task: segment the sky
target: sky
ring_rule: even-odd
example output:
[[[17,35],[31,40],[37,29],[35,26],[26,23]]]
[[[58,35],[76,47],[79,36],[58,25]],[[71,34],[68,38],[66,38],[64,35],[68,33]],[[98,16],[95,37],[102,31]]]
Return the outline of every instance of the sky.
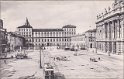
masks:
[[[77,27],[76,30],[77,33],[82,33],[88,30],[88,29],[92,29],[96,27],[95,26],[96,18],[97,14],[104,12],[104,9],[112,6],[112,3],[115,1],[109,0],[101,0],[103,1],[95,0],[96,1],[91,0],[87,1],[86,0],[84,1],[1,1],[1,13],[0,17],[4,22],[4,27],[5,29],[6,27],[7,31],[16,31],[17,27],[25,24],[26,18],[27,17],[30,23],[33,28],[41,28],[39,29],[46,28],[61,28],[65,25],[72,24],[70,25],[74,25]]]

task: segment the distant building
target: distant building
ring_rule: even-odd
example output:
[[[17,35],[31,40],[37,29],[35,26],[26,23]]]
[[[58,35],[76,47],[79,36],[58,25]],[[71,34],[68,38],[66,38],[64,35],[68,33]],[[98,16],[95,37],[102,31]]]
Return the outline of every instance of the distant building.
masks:
[[[2,52],[3,53],[7,51],[5,50],[7,46],[7,40],[6,29],[3,28],[3,21],[4,20],[0,19],[0,56]]]
[[[93,30],[89,30],[85,32],[86,38],[86,49],[95,48],[96,48],[96,29],[91,29]]]
[[[71,39],[71,48],[75,47],[76,45],[78,48],[79,49],[85,49],[86,45],[86,35],[84,34],[77,34],[79,35],[72,36]]]
[[[59,47],[70,46],[71,44],[71,36],[72,36],[76,34],[76,26],[72,25],[66,25],[61,28],[55,29],[50,28],[52,29],[34,29],[29,23],[27,18],[26,21],[25,25],[17,27],[18,31],[19,34],[24,36],[25,37],[26,37],[28,43],[29,41],[30,45],[27,46],[31,47],[29,46],[32,45],[36,48],[40,48],[38,47],[42,45],[49,46],[61,46]]]
[[[97,16],[96,29],[96,38],[97,48],[99,51],[113,53],[117,54],[124,53],[124,0],[115,0],[115,1],[112,6],[110,9],[110,7],[107,9],[104,10],[106,11],[101,14]]]
[[[25,44],[25,38],[20,35],[13,32],[8,32],[7,35],[8,43],[10,52],[11,51],[15,51],[19,49],[20,49],[20,46],[22,48]]]

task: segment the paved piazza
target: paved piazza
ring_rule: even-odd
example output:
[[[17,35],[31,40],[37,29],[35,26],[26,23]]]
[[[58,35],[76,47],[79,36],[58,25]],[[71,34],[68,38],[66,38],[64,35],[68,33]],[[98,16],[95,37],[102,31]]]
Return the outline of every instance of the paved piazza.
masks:
[[[83,50],[75,52],[73,51],[57,49],[49,48],[51,49],[44,50],[44,52],[42,52],[42,56],[44,55],[46,57],[42,57],[42,62],[43,65],[43,61],[46,62],[50,62],[54,67],[54,72],[60,74],[61,79],[93,79],[103,79],[107,78],[108,79],[112,78],[117,79],[123,78],[123,55],[114,55],[108,56],[107,54],[99,53],[88,52],[87,50]],[[29,59],[24,59],[12,60],[6,64],[8,66],[1,67],[4,69],[1,69],[1,75],[2,79],[22,79],[27,76],[31,76],[34,75],[34,77],[37,77],[33,79],[44,79],[43,73],[43,69],[40,69],[39,66],[39,50],[36,50],[32,51],[27,51],[28,53]],[[67,60],[67,61],[58,60],[54,60],[54,57],[60,57],[62,56],[66,56]],[[99,62],[94,62],[90,61],[90,58],[97,58],[95,59]],[[76,53],[77,53],[77,56],[73,55]],[[100,57],[100,60],[97,59]]]
[[[64,75],[65,78],[67,79],[80,78],[78,79],[82,78],[86,79],[87,78],[99,78],[97,79],[106,78],[113,78],[117,79],[119,78],[123,78],[123,55],[114,56],[114,55],[109,56],[106,54],[96,53],[98,54],[91,52],[86,51],[88,50],[76,51],[78,52],[71,51],[57,50],[51,51],[50,49],[51,56],[55,57],[58,56],[66,56],[68,60],[69,61],[56,61],[58,60],[53,61],[56,65],[55,64],[56,68],[55,71],[58,72],[59,72]],[[94,62],[90,61],[90,58],[97,58],[95,59],[99,62]],[[75,53],[77,53],[77,56],[74,56]],[[100,57],[100,60],[97,59]]]

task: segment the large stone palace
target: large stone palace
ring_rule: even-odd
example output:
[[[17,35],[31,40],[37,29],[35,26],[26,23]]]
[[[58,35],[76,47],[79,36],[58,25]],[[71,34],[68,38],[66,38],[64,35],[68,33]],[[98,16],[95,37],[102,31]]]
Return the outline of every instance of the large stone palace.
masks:
[[[29,19],[26,19],[26,23],[24,25],[17,27],[17,31],[18,33],[26,38],[28,46],[33,46],[37,48],[40,48],[38,47],[42,45],[51,46],[58,46],[63,47],[70,46],[71,44],[71,36],[75,35],[76,33],[76,26],[72,25],[66,25],[61,28],[54,29],[50,28],[52,29],[34,29],[30,24],[28,20]]]
[[[105,9],[105,11],[97,16],[96,29],[96,37],[97,49],[104,52],[113,53],[117,54],[124,53],[124,1],[122,0],[115,0],[112,6],[113,7],[108,7],[108,9]]]

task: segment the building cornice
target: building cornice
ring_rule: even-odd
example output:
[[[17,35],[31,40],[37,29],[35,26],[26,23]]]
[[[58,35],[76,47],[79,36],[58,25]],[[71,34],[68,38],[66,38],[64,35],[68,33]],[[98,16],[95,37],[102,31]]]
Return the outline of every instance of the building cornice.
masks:
[[[105,22],[103,21],[111,18],[115,16],[119,16],[124,14],[124,12],[121,13],[118,13],[114,14],[102,19],[102,20],[97,21],[96,24],[100,23],[101,22]]]

